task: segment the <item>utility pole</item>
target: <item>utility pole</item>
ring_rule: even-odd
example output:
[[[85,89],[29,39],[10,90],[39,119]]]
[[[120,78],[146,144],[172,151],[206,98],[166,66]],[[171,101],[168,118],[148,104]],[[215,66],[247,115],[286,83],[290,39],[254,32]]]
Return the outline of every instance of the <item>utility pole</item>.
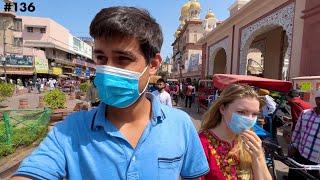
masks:
[[[5,77],[5,81],[7,84],[7,80],[6,65],[6,28],[5,26],[6,22],[7,21],[3,22],[3,57],[4,55],[3,59],[4,58],[2,62],[2,63],[4,70]]]

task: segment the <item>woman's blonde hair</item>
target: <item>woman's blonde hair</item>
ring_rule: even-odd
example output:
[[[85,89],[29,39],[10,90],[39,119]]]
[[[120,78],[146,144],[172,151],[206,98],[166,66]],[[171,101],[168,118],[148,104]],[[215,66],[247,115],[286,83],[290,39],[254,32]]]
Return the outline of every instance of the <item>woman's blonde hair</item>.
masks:
[[[202,123],[201,127],[201,131],[212,129],[218,126],[222,121],[222,116],[220,112],[220,107],[222,106],[226,107],[230,104],[234,102],[235,100],[245,98],[252,98],[257,100],[260,102],[258,95],[253,88],[250,87],[250,86],[238,84],[233,84],[226,88],[221,94],[221,95],[214,103],[204,115],[204,120]],[[237,138],[235,147],[229,152],[229,155],[236,155],[240,160],[240,166],[241,170],[247,171],[251,171],[251,166],[252,160],[249,153],[244,149],[243,144],[243,143],[240,137],[238,136]]]

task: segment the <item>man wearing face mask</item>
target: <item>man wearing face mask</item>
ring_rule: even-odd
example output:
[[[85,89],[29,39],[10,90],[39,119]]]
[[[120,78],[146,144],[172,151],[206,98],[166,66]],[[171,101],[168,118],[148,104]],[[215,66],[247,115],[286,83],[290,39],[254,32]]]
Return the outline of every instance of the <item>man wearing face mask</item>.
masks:
[[[159,98],[159,99],[161,103],[170,107],[172,107],[172,100],[170,94],[166,91],[163,89],[166,87],[166,83],[165,83],[164,79],[161,78],[157,80],[157,88],[158,90],[152,92],[152,94]]]
[[[160,26],[150,15],[146,10],[130,7],[109,7],[101,10],[95,17],[90,26],[90,33],[95,41],[94,51],[96,64],[96,75],[94,82],[98,90],[101,103],[97,108],[87,112],[80,112],[70,115],[61,123],[56,125],[36,150],[22,162],[13,179],[21,179],[25,177],[36,179],[116,179],[157,179],[166,180],[177,179],[181,176],[186,179],[194,179],[206,174],[209,170],[207,161],[195,128],[189,116],[184,112],[161,104],[158,98],[149,93],[145,93],[151,75],[155,74],[161,63],[160,51],[163,39]]]

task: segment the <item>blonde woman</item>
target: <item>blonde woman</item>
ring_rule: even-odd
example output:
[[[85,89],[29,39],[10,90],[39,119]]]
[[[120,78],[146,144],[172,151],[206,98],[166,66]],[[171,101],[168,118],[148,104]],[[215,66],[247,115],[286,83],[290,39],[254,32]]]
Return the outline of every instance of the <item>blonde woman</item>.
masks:
[[[272,178],[267,168],[261,140],[259,138],[251,129],[255,123],[260,110],[260,104],[257,93],[250,86],[238,85],[235,84],[230,86],[223,91],[221,95],[206,113],[199,135],[210,167],[210,172],[205,176],[201,180],[249,179],[260,180],[271,180]]]

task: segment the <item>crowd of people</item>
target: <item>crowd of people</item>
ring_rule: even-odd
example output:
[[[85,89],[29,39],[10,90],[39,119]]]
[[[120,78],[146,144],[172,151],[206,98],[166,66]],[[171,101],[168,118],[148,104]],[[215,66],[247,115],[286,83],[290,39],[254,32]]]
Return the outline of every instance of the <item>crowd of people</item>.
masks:
[[[173,82],[166,82],[163,78],[159,78],[161,79],[158,79],[155,85],[149,87],[148,91],[153,93],[157,96],[159,96],[161,102],[164,102],[164,104],[172,106],[174,103],[174,105],[178,105],[179,100],[185,100],[185,107],[187,108],[191,108],[192,106],[196,101],[196,94],[198,82],[195,80],[192,82],[190,78],[188,78],[184,81],[180,82],[177,80]]]
[[[150,76],[154,75],[160,67],[162,60],[159,53],[161,48],[163,39],[160,26],[150,15],[146,10],[132,7],[110,7],[101,10],[94,18],[90,26],[90,35],[95,39],[96,75],[92,82],[97,90],[90,95],[90,101],[94,104],[98,94],[100,102],[98,106],[89,111],[83,111],[72,114],[63,121],[55,126],[35,151],[23,161],[12,179],[120,179],[156,179],[167,180],[181,178],[185,179],[223,180],[227,179],[268,180],[272,179],[267,167],[261,140],[252,129],[260,113],[260,98],[257,92],[249,86],[233,84],[224,90],[205,114],[201,128],[198,133],[189,115],[181,110],[171,107],[171,96],[165,90],[165,80],[158,79],[156,92],[151,93],[147,92]],[[297,121],[292,140],[292,146],[299,151],[301,156],[314,163],[319,163],[319,140],[320,118],[320,94],[316,96],[317,108],[302,111]],[[196,90],[193,84],[189,81],[184,84],[180,84],[186,107],[191,107]]]
[[[65,92],[80,92],[80,84],[86,81],[85,79],[81,79],[76,77],[71,77],[65,78],[60,77],[56,78],[34,78],[26,79],[22,80],[19,78],[15,80],[14,79],[10,79],[9,78],[8,83],[15,84],[17,89],[20,89],[27,88],[29,93],[35,90],[37,91],[35,92],[41,93],[47,90],[51,91],[55,88],[58,88]]]

